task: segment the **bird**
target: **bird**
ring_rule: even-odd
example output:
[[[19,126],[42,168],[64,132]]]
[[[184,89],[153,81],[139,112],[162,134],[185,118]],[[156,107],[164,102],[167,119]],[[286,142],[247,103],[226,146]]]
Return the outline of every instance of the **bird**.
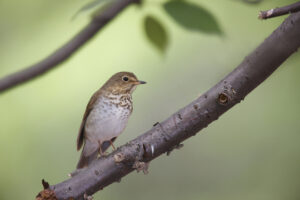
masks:
[[[115,150],[113,143],[116,139],[124,130],[127,124],[133,109],[132,98],[132,94],[138,85],[144,84],[147,82],[138,80],[134,73],[130,72],[118,72],[111,77],[102,87],[93,94],[86,108],[79,130],[77,141],[77,150],[79,151],[83,145],[83,148],[76,168],[79,169],[89,166],[91,162],[98,158],[98,156],[103,156],[107,149],[111,146]]]

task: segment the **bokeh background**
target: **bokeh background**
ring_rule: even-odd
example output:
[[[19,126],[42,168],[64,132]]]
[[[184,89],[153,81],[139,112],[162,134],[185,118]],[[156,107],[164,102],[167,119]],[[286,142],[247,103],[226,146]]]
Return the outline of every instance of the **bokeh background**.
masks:
[[[63,181],[75,167],[79,156],[75,146],[78,129],[87,103],[91,95],[114,73],[120,71],[132,71],[141,79],[149,83],[138,88],[134,94],[134,111],[126,130],[116,142],[116,146],[121,145],[150,129],[155,122],[163,120],[210,88],[232,70],[284,20],[285,16],[263,21],[257,19],[258,11],[263,10],[295,2],[290,0],[265,0],[257,4],[251,4],[236,0],[193,0],[189,1],[210,11],[217,21],[224,35],[187,30],[179,25],[164,12],[160,1],[147,0],[142,7],[130,6],[83,47],[69,60],[49,73],[35,80],[1,94],[0,99],[0,116],[1,120],[0,133],[0,199],[33,199],[42,188],[41,182],[42,178],[53,184]],[[283,199],[296,200],[300,199],[300,117],[299,91],[300,55],[299,51],[291,57],[267,80],[256,89],[241,103],[226,113],[218,120],[202,131],[196,136],[186,141],[182,149],[174,151],[168,157],[164,155],[151,162],[148,176],[134,172],[122,179],[121,183],[115,183],[95,195],[95,199],[118,200],[141,199],[146,200],[161,199],[179,200],[183,199],[224,200],[240,199],[272,200]],[[40,60],[66,42],[90,21],[90,12],[84,12],[71,21],[72,17],[88,0],[0,0],[0,73],[1,77],[26,67]],[[164,26],[168,33],[169,44],[164,54],[159,51],[147,40],[143,27],[143,18],[149,14],[155,16]]]

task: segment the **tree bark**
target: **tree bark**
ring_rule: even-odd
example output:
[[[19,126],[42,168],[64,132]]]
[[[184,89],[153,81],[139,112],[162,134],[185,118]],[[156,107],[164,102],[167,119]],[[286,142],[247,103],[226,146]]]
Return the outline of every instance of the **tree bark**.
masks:
[[[1,79],[0,80],[0,94],[4,91],[14,87],[20,84],[35,78],[43,74],[56,67],[60,64],[65,61],[71,56],[82,46],[89,40],[100,30],[115,17],[125,8],[131,4],[140,2],[140,0],[118,0],[118,1],[101,13],[94,16],[89,24],[67,43],[50,55],[43,60],[18,72],[12,74]]]
[[[212,122],[216,120],[225,112],[241,101],[248,94],[267,78],[291,55],[296,52],[300,45],[300,13],[295,13],[290,16],[258,47],[249,55],[246,57],[242,63],[222,80],[197,99],[185,107],[176,112],[163,122],[155,124],[153,128],[135,139],[122,146],[106,157],[102,157],[80,172],[71,178],[61,183],[49,187],[48,190],[55,193],[57,199],[62,200],[72,198],[77,199],[84,199],[84,195],[91,195],[109,185],[120,180],[129,173],[136,169],[139,170],[143,169],[146,170],[148,162],[178,146],[181,142],[194,135],[202,129],[206,127]],[[39,195],[41,196],[46,190],[43,190]]]
[[[259,14],[259,18],[262,19],[266,19],[275,17],[280,16],[287,14],[296,12],[300,11],[300,2],[296,2],[296,3],[282,7],[276,8],[270,10],[262,11]]]

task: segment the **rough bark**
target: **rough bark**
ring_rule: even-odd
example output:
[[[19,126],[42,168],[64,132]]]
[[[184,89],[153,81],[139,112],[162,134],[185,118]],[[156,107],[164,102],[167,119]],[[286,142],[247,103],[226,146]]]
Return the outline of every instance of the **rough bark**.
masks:
[[[65,61],[72,55],[89,40],[100,30],[115,17],[125,8],[129,5],[135,3],[139,3],[141,0],[118,0],[118,1],[101,13],[94,16],[89,24],[67,43],[50,55],[41,61],[18,72],[12,74],[0,79],[0,93],[6,90],[37,77],[43,74],[56,67],[60,64]]]
[[[150,130],[133,140],[122,146],[106,157],[103,157],[97,160],[89,167],[81,171],[73,177],[61,183],[50,186],[50,190],[55,192],[56,196],[59,200],[72,198],[76,199],[83,199],[85,194],[91,195],[114,182],[118,182],[123,177],[134,170],[146,170],[148,162],[178,146],[181,142],[194,135],[209,124],[217,119],[225,112],[241,101],[248,94],[267,78],[291,55],[296,52],[300,45],[300,13],[295,13],[289,17],[260,45],[251,54],[246,57],[242,63],[222,80],[197,99],[185,107],[181,109],[162,122],[157,124]]]

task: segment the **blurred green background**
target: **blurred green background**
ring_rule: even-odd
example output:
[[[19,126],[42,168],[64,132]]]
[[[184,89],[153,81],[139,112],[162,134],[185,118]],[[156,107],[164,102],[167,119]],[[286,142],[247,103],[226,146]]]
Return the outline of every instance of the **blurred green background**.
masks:
[[[42,178],[53,184],[63,181],[76,165],[79,155],[75,147],[77,132],[87,103],[91,95],[114,73],[120,71],[131,71],[148,84],[139,87],[133,96],[134,102],[134,111],[126,130],[116,142],[116,147],[121,145],[151,128],[154,123],[163,120],[210,88],[232,70],[284,20],[285,16],[263,21],[257,19],[258,11],[263,10],[295,2],[290,0],[265,0],[258,4],[248,4],[238,0],[198,0],[190,1],[210,11],[218,22],[223,35],[210,34],[188,30],[180,26],[165,13],[161,5],[162,1],[147,0],[142,7],[132,6],[128,8],[66,62],[46,75],[0,95],[1,124],[0,129],[0,199],[33,199],[42,188],[41,182]],[[299,91],[300,57],[298,52],[291,57],[267,80],[256,89],[240,104],[236,106],[194,137],[185,142],[183,148],[172,152],[169,157],[164,155],[151,162],[148,176],[134,172],[122,179],[120,183],[113,184],[95,195],[95,199],[136,199],[151,200],[155,199],[176,200],[186,199],[221,200],[243,199],[270,200],[284,199],[295,200],[300,199],[300,117]],[[81,13],[74,21],[70,18],[88,1],[82,0],[0,0],[0,73],[1,77],[21,69],[40,60],[66,42],[90,21],[90,12]],[[160,53],[147,39],[143,30],[143,18],[149,14],[154,15],[164,26],[168,33],[169,41],[165,54]]]

